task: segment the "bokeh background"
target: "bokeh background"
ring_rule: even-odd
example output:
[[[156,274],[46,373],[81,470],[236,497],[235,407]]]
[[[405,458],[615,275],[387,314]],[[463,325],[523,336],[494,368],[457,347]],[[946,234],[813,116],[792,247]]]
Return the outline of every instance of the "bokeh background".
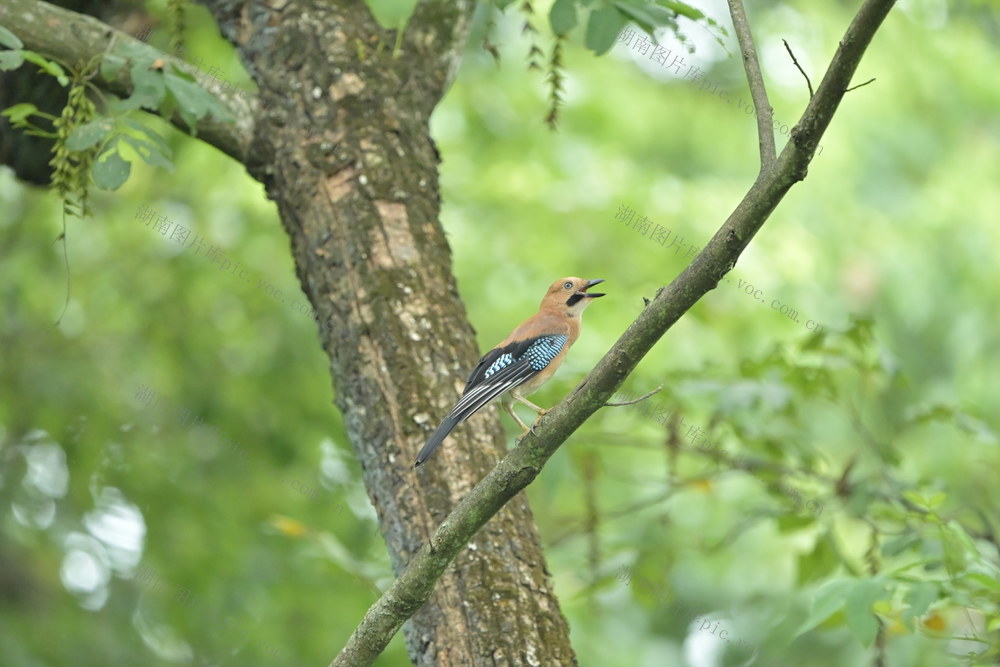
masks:
[[[570,439],[528,491],[560,599],[582,666],[859,665],[870,662],[874,607],[882,615],[888,665],[979,664],[961,655],[998,643],[997,543],[961,536],[998,530],[1000,351],[996,257],[1000,241],[1000,19],[993,3],[908,0],[892,11],[858,69],[857,82],[876,81],[846,96],[804,181],[793,188],[729,275],[673,327],[622,388],[633,396],[663,387],[644,404],[602,410]],[[275,208],[239,163],[145,115],[176,153],[173,173],[137,164],[125,187],[94,195],[92,218],[67,220],[64,258],[61,203],[55,194],[20,184],[0,167],[0,662],[6,665],[326,665],[392,577],[384,545],[338,413],[315,324],[291,302],[303,299]],[[481,47],[490,14],[482,8],[457,80],[434,115],[432,129],[442,155],[443,222],[454,250],[454,272],[484,350],[532,312],[548,284],[565,274],[606,279],[607,296],[588,309],[584,334],[561,371],[533,400],[554,405],[601,357],[660,287],[673,279],[712,236],[757,175],[755,119],[740,108],[750,100],[732,32],[682,20],[683,44],[665,34],[662,43],[685,60],[682,71],[664,68],[623,43],[599,59],[584,49],[579,26],[563,45],[566,93],[557,133],[547,129],[545,73],[526,69],[532,36],[521,31],[525,16],[512,6],[491,28],[500,63]],[[750,16],[777,120],[793,125],[809,93],[780,41],[786,39],[816,86],[859,2],[751,2]],[[191,9],[188,55],[219,66],[236,86],[254,87],[205,10]],[[249,272],[244,280],[152,229],[138,215],[143,206],[192,231]],[[549,54],[548,3],[535,4],[539,46]],[[728,101],[683,76],[693,65],[727,92]],[[409,664],[399,635],[377,664]],[[724,2],[695,3],[723,26],[730,26]],[[625,209],[652,222],[649,232],[621,220]],[[398,6],[385,1],[377,7],[390,23]],[[162,19],[165,3],[149,2],[143,10]],[[166,48],[167,35],[154,28],[149,43]],[[665,244],[651,236],[656,224],[671,231]]]

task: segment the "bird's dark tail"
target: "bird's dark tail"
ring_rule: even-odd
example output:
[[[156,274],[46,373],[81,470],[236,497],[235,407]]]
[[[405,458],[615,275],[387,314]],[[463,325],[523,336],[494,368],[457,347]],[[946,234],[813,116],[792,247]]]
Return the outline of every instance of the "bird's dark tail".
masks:
[[[447,416],[441,423],[432,435],[426,444],[419,453],[413,467],[415,468],[426,462],[437,448],[445,439],[457,424],[463,420],[456,416]]]

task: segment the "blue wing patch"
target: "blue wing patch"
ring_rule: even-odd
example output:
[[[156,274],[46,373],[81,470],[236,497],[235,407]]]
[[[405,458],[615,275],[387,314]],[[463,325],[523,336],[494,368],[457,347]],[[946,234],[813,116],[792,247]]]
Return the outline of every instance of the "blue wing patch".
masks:
[[[488,378],[496,372],[508,366],[513,363],[513,356],[509,352],[500,356],[484,373],[483,377],[484,379]]]
[[[524,352],[515,359],[514,354],[508,352],[500,355],[483,373],[483,380],[487,379],[492,375],[518,361],[525,360],[534,372],[542,371],[558,355],[563,348],[567,339],[565,334],[543,336],[536,338]]]
[[[560,334],[561,335],[552,335],[542,336],[536,339],[527,350],[525,354],[529,364],[534,371],[541,371],[562,351],[568,336]]]

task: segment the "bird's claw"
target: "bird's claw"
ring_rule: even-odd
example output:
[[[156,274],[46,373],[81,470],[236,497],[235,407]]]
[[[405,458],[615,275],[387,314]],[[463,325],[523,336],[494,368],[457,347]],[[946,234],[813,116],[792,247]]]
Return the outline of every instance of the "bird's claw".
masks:
[[[518,441],[522,440],[529,432],[533,435],[537,435],[535,428],[537,424],[537,420],[529,427],[525,426],[518,437]]]

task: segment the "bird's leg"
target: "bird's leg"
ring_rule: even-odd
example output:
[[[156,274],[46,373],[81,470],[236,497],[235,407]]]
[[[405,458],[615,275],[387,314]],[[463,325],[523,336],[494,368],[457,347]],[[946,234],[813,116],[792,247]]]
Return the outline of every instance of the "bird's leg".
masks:
[[[510,393],[513,398],[530,407],[538,413],[538,416],[533,423],[531,427],[526,429],[525,433],[529,430],[534,434],[534,428],[540,418],[546,414],[549,410],[540,407],[532,403],[522,396],[515,390]]]
[[[524,404],[528,406],[537,412],[539,416],[543,416],[549,412],[549,409],[544,409],[527,400],[527,399],[522,396],[515,390],[511,392],[512,397]]]
[[[501,404],[504,409],[522,428],[522,432],[519,437],[522,437],[531,430],[528,426],[526,426],[513,410],[513,403],[502,399]]]

